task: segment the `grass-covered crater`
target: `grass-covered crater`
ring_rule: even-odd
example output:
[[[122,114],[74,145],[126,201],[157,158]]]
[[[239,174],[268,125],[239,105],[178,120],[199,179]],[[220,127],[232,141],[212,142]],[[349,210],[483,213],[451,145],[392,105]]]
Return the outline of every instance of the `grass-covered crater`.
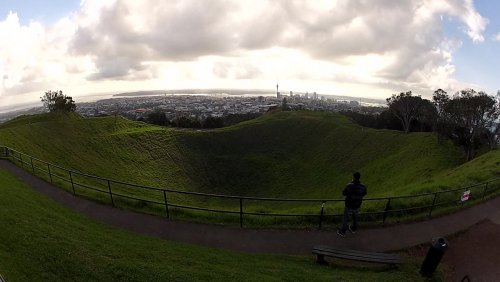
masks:
[[[430,133],[406,133],[395,131],[370,129],[356,125],[343,116],[331,113],[302,111],[298,112],[273,112],[256,119],[225,128],[212,130],[190,130],[159,127],[118,117],[84,118],[74,114],[64,115],[51,114],[21,117],[0,125],[0,144],[77,171],[123,181],[175,190],[256,197],[301,198],[340,198],[342,189],[349,180],[353,171],[361,171],[362,180],[368,187],[368,197],[379,197],[414,194],[463,186],[499,176],[500,151],[491,151],[467,163],[462,163],[461,150],[449,142],[438,142],[437,137]],[[263,212],[270,211],[308,213],[318,213],[317,204],[275,203],[246,201],[244,211]],[[190,205],[238,210],[240,205],[237,201],[202,197],[188,197],[180,195],[171,195],[171,200]],[[114,190],[150,199],[161,201],[164,196],[160,194],[114,184]],[[150,204],[145,202],[131,204],[122,199],[124,204],[141,209]],[[156,207],[157,212],[162,212],[163,207]],[[89,179],[75,179],[87,183]],[[93,183],[105,187],[105,183]],[[364,207],[370,209],[370,202]],[[81,189],[80,193],[90,193]],[[98,195],[104,199],[107,195]]]

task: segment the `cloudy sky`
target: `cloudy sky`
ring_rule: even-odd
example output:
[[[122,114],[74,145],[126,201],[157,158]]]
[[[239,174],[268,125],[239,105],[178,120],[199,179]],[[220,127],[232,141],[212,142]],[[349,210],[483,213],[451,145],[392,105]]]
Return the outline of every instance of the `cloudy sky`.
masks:
[[[466,86],[496,94],[500,72],[500,2],[487,0],[334,0],[330,1],[316,0],[305,1],[295,0],[219,0],[140,1],[130,0],[103,1],[95,0],[72,1],[68,0],[0,0],[0,75],[3,81],[0,97],[0,108],[23,102],[37,101],[44,91],[60,89],[77,98],[91,93],[162,89],[207,88],[273,89],[278,81],[282,89],[340,95],[385,98],[394,93],[410,90],[429,98],[438,87],[453,93]]]

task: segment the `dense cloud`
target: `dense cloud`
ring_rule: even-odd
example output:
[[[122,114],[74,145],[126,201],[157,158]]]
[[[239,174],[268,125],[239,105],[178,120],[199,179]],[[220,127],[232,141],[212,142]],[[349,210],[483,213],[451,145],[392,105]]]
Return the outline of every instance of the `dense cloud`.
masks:
[[[469,0],[457,1],[373,1],[349,0],[325,2],[311,1],[265,1],[253,2],[231,1],[152,1],[117,1],[107,7],[102,7],[96,20],[78,28],[72,43],[71,48],[75,54],[94,56],[97,72],[92,78],[117,78],[142,69],[144,61],[194,61],[199,57],[211,55],[226,56],[245,56],[245,53],[277,46],[300,50],[310,57],[342,64],[346,57],[378,54],[393,62],[377,73],[380,78],[395,80],[420,80],[419,72],[437,70],[445,66],[443,75],[450,75],[450,53],[455,47],[444,39],[441,22],[442,16],[456,17],[461,21],[463,29],[473,41],[481,41],[486,22],[474,9]],[[215,71],[217,75],[225,75],[218,64]],[[251,69],[251,73],[259,72]]]
[[[309,80],[369,85],[391,89],[424,89],[453,86],[453,73],[452,54],[461,45],[460,38],[447,38],[443,30],[443,21],[453,21],[468,39],[477,43],[484,41],[483,34],[488,21],[477,13],[471,0],[422,0],[400,1],[387,0],[289,1],[285,0],[265,1],[218,0],[210,1],[188,0],[179,1],[133,0],[100,1],[87,0],[82,2],[81,8],[49,28],[33,21],[29,26],[21,26],[13,13],[0,24],[0,35],[15,38],[11,43],[0,42],[0,51],[9,57],[2,67],[4,82],[13,92],[16,84],[37,85],[53,85],[63,80],[69,83],[124,80],[185,79],[268,79]],[[25,50],[18,50],[21,44]]]

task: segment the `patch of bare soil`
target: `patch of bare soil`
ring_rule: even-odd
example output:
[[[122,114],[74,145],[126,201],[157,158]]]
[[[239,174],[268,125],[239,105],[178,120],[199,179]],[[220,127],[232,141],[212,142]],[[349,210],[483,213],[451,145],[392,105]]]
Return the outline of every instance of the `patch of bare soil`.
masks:
[[[442,261],[447,264],[451,269],[451,281],[461,281],[465,276],[469,277],[470,281],[500,281],[500,225],[490,220],[485,220],[468,229],[468,230],[451,239],[449,243],[450,248],[445,254]]]

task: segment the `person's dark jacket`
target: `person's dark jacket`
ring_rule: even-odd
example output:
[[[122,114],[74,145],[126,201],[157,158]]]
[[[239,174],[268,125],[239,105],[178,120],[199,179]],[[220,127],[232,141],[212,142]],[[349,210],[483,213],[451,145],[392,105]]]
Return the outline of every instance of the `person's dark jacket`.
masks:
[[[358,209],[361,205],[363,197],[367,194],[367,190],[365,186],[359,182],[355,181],[353,181],[347,185],[343,191],[343,195],[345,196],[345,206],[350,209]]]

